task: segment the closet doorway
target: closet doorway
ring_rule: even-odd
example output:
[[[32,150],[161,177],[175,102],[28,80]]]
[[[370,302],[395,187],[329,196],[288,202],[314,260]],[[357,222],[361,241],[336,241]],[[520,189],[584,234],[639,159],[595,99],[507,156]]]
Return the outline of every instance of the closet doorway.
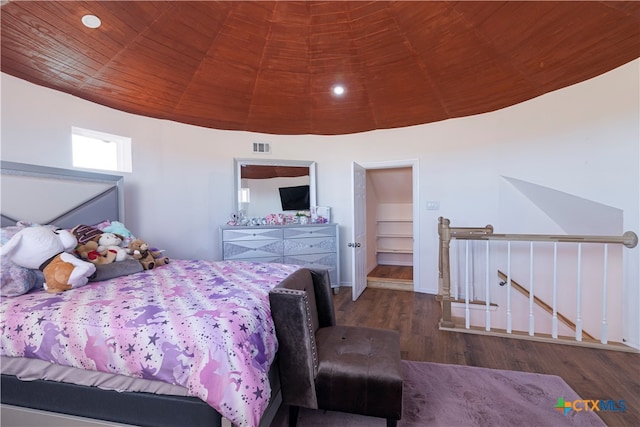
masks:
[[[365,216],[366,252],[366,267],[362,270],[367,271],[366,286],[413,291],[418,281],[418,270],[419,266],[417,252],[419,246],[418,237],[418,193],[417,189],[418,173],[416,160],[363,164],[366,176]]]

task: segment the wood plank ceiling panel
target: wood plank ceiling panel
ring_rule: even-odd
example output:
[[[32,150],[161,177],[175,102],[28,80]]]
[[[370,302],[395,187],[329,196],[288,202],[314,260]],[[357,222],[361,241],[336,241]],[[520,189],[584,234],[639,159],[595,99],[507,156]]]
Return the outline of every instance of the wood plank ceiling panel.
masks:
[[[213,128],[280,134],[342,134],[415,125],[498,110],[596,76],[640,57],[640,2],[594,1],[575,2],[455,1],[408,2],[404,1],[8,1],[0,12],[1,48],[0,69],[4,73],[126,112]],[[103,26],[92,30],[80,25],[81,17],[89,12],[100,17]],[[346,93],[337,97],[330,91],[335,84],[345,85]]]
[[[312,21],[310,39],[310,76],[311,80],[310,95],[312,122],[311,133],[321,134],[323,129],[333,128],[336,133],[350,133],[346,130],[352,127],[362,127],[374,122],[371,112],[369,100],[363,83],[362,60],[357,50],[351,25],[350,9],[358,4],[348,2],[318,2],[311,5]],[[342,96],[334,96],[331,89],[336,85],[343,85],[347,92]]]
[[[309,5],[305,2],[279,2],[273,7],[271,22],[261,59],[260,68],[253,93],[247,126],[256,129],[270,128],[275,133],[286,133],[292,120],[298,122],[300,127],[307,129],[311,124],[311,107],[307,101],[310,89],[309,66],[309,41],[308,30],[310,22]],[[277,116],[273,116],[273,111],[280,111]]]
[[[294,177],[309,176],[309,167],[285,166],[257,165],[242,165],[241,170],[241,179],[267,179],[279,177]]]

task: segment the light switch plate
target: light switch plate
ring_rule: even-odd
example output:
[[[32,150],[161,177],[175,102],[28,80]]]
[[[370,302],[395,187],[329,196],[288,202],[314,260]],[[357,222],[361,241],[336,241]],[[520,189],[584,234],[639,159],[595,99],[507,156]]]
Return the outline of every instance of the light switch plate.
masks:
[[[426,209],[429,210],[439,210],[440,208],[440,202],[438,201],[427,201],[426,205]]]

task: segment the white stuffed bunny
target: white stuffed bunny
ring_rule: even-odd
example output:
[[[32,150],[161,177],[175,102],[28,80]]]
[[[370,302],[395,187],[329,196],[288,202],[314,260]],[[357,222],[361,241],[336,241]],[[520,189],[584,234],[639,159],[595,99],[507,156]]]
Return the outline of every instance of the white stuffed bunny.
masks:
[[[6,244],[2,246],[1,253],[8,256],[13,263],[26,268],[42,270],[45,278],[44,286],[48,293],[56,293],[86,285],[90,276],[94,274],[96,268],[93,264],[79,259],[67,252],[73,250],[77,243],[75,236],[67,230],[57,230],[42,226],[28,227],[15,234]]]

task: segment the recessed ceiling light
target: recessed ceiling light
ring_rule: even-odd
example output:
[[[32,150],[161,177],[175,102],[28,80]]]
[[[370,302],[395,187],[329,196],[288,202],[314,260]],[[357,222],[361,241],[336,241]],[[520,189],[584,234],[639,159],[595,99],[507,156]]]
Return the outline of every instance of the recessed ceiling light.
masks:
[[[343,95],[345,92],[345,88],[341,85],[336,85],[332,88],[332,93],[333,91],[334,95],[339,96]]]
[[[101,21],[97,16],[88,14],[89,15],[84,15],[82,18],[82,22],[86,27],[94,29],[100,27],[101,23]]]

